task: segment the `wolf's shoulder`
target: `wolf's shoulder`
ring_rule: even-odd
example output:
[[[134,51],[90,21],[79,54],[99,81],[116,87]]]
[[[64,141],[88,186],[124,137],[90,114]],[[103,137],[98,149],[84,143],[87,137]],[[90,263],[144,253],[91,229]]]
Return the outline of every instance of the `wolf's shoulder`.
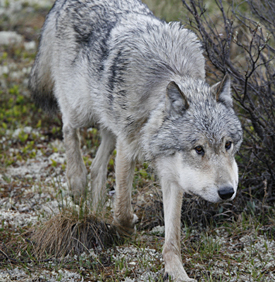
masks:
[[[128,17],[131,15],[153,15],[149,8],[139,0],[88,0],[84,1],[74,0],[57,0],[52,10],[55,13],[57,34],[60,33],[58,37],[62,37],[66,36],[66,30],[76,32],[81,40],[81,41],[90,39],[99,33],[104,33],[105,30],[110,31],[121,18]]]
[[[57,0],[53,8],[58,14],[59,18],[64,16],[77,19],[82,19],[90,17],[90,21],[94,21],[90,16],[96,13],[98,16],[114,15],[117,17],[130,13],[140,14],[147,15],[152,15],[152,13],[147,6],[139,0],[84,0],[80,1],[76,0]],[[108,21],[108,17],[104,19]]]

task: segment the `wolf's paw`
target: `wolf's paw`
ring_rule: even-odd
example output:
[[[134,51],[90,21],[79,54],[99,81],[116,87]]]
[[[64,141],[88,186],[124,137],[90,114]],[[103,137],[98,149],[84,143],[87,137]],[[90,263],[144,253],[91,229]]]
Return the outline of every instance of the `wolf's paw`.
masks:
[[[125,236],[129,236],[136,232],[136,228],[135,224],[138,222],[138,218],[136,214],[133,214],[129,217],[121,218],[114,217],[113,224],[114,225],[115,225],[118,230],[119,234]]]
[[[81,173],[70,175],[67,174],[68,185],[71,192],[71,193],[73,200],[76,204],[79,204],[81,201],[81,199],[84,199],[86,195],[87,181],[87,174],[86,170],[83,170]]]
[[[169,277],[171,277],[173,282],[197,282],[197,280],[188,277],[188,276],[182,264],[181,258],[176,254],[170,251],[171,250],[167,251],[167,246],[165,246],[163,256],[164,256],[165,264],[165,270],[164,281],[169,281]]]
[[[197,280],[190,278],[186,277],[188,278],[182,278],[182,279],[180,278],[176,278],[171,281],[178,282],[197,282]],[[166,272],[164,275],[163,280],[164,281],[170,281],[169,278],[169,277],[173,278],[173,275],[168,275],[170,274]]]

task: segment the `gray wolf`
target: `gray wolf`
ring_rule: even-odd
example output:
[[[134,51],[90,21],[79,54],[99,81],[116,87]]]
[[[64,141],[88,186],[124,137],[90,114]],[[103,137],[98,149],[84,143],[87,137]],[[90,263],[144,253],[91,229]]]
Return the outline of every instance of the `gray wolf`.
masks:
[[[180,218],[182,198],[185,192],[198,195],[212,203],[235,198],[238,182],[238,170],[234,157],[242,141],[242,131],[240,122],[234,112],[230,88],[230,78],[226,75],[222,81],[211,87],[205,81],[205,64],[201,45],[194,33],[186,29],[178,22],[167,23],[156,18],[148,7],[138,0],[57,0],[47,17],[43,27],[38,54],[31,72],[29,86],[36,103],[49,112],[61,111],[63,123],[63,132],[67,161],[67,179],[75,199],[84,195],[87,182],[87,173],[80,150],[79,128],[96,125],[100,127],[102,141],[91,167],[93,206],[97,207],[105,193],[106,167],[112,152],[116,147],[116,188],[114,214],[114,222],[122,228],[131,232],[137,219],[131,207],[131,190],[136,160],[146,160],[151,162],[159,177],[163,193],[165,220],[165,244],[163,250],[166,272],[176,281],[196,281],[188,277],[183,267],[180,252]]]

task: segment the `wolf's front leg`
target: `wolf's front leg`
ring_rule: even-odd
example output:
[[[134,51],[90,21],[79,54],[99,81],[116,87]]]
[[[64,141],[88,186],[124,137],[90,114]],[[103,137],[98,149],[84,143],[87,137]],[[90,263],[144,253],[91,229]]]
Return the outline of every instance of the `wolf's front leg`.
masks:
[[[131,194],[135,165],[135,161],[127,156],[126,149],[126,144],[120,140],[117,140],[117,144],[116,167],[115,166],[116,174],[116,192],[115,197],[114,218],[114,222],[121,230],[127,234],[130,234],[134,232],[134,225],[137,221],[137,216],[133,213],[131,203]]]
[[[183,192],[177,184],[173,183],[168,183],[163,180],[162,179],[163,201],[164,207],[165,229],[165,244],[163,250],[163,256],[165,263],[165,267],[166,277],[171,276],[174,281],[181,282],[185,281],[192,282],[196,282],[196,280],[189,278],[183,267],[181,256],[180,241],[181,221],[180,223],[182,200]]]
[[[79,203],[80,199],[85,196],[85,193],[87,181],[87,171],[84,163],[82,157],[80,146],[79,130],[74,128],[67,124],[64,124],[63,129],[63,134],[65,149],[66,149],[67,165],[66,175],[67,177],[69,188],[71,189],[74,200],[77,203]]]

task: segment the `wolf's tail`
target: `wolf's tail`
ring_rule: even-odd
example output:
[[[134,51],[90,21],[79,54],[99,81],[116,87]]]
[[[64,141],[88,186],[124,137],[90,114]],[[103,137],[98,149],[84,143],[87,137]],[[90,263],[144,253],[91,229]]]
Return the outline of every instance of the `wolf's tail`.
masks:
[[[29,81],[29,87],[32,96],[37,106],[50,113],[56,113],[58,110],[58,103],[53,91],[54,89],[54,80],[52,72],[52,66],[54,62],[53,57],[53,46],[55,38],[55,34],[56,30],[55,25],[55,14],[54,7],[48,15],[43,27],[40,40],[39,50],[32,68]]]

